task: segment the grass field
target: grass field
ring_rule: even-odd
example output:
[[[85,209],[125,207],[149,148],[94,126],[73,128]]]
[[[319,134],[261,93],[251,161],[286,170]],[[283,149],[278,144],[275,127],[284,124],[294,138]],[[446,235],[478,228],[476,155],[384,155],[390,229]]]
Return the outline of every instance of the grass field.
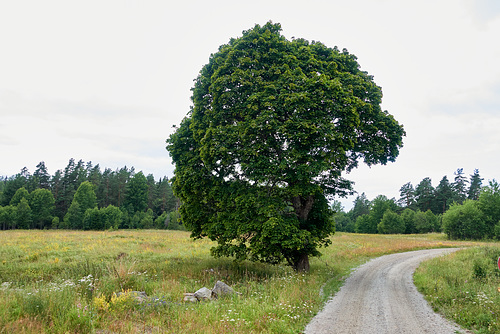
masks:
[[[245,262],[237,264],[229,259],[213,259],[208,252],[213,243],[206,240],[191,241],[187,232],[149,230],[92,232],[91,231],[0,231],[0,333],[299,333],[322,306],[328,297],[336,292],[351,269],[373,257],[391,253],[427,248],[476,245],[476,243],[450,242],[442,234],[414,235],[366,235],[337,233],[332,238],[333,244],[323,251],[323,257],[311,259],[311,272],[307,274],[294,273],[290,268]],[[194,292],[202,287],[212,288],[218,279],[235,288],[241,295],[210,302],[196,303],[183,303],[183,293]],[[145,291],[148,297],[144,303],[137,303],[127,291]],[[126,292],[117,297],[116,292]]]

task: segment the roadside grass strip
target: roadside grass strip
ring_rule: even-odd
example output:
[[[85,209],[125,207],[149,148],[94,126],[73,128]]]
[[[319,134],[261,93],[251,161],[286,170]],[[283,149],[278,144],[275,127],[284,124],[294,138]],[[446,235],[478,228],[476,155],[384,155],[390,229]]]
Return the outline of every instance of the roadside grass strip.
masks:
[[[452,254],[430,260],[421,264],[414,276],[414,281],[419,291],[423,294],[434,310],[453,320],[464,328],[473,330],[477,333],[500,333],[500,272],[497,262],[500,255],[500,246],[498,243],[465,249]]]

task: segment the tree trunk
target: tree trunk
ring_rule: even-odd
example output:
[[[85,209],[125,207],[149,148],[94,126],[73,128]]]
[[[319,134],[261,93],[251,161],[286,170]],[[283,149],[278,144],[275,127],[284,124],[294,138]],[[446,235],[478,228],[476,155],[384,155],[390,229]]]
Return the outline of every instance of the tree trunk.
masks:
[[[293,203],[294,210],[297,215],[298,219],[302,222],[303,222],[307,221],[308,215],[310,211],[312,208],[314,202],[314,198],[311,194],[305,198],[301,197],[302,196],[297,196],[292,199],[292,205]]]
[[[294,267],[295,271],[300,272],[309,272],[310,268],[309,261],[309,255],[306,253],[301,253],[296,260]]]
[[[296,214],[301,224],[305,223],[311,210],[314,203],[314,196],[310,195],[306,197],[297,196],[292,199],[292,203]],[[309,253],[299,253],[294,260],[293,267],[297,272],[308,272],[310,268],[309,263]]]

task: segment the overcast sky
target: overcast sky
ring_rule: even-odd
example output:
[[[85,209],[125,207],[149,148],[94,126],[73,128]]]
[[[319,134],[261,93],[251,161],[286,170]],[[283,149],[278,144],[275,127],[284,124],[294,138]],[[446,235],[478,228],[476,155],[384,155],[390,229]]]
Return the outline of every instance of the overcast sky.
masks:
[[[345,177],[356,181],[355,189],[371,199],[380,194],[398,198],[400,186],[410,181],[415,186],[425,177],[430,177],[435,187],[445,174],[452,181],[455,169],[462,168],[468,177],[477,167],[485,183],[500,176],[500,0],[425,0],[413,1],[387,0],[229,1],[88,1],[17,1],[0,0],[0,175],[15,175],[25,166],[33,173],[39,161],[45,161],[50,174],[66,166],[70,157],[113,169],[130,166],[156,177],[173,176],[173,166],[165,148],[165,140],[190,109],[190,89],[198,73],[218,47],[256,24],[264,25],[269,20],[282,24],[284,36],[320,41],[330,47],[345,48],[357,56],[362,69],[372,75],[384,94],[382,107],[404,125],[407,134],[398,160],[385,166],[361,167]],[[348,208],[354,198],[348,198],[342,202]]]

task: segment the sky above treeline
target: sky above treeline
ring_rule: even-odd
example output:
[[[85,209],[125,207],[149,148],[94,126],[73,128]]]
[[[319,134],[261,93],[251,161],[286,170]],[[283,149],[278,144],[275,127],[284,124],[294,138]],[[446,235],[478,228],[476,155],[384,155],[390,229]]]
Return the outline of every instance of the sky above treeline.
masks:
[[[172,177],[174,167],[165,148],[165,140],[190,109],[190,90],[199,72],[221,45],[257,24],[262,25],[269,21],[282,24],[284,37],[319,41],[330,47],[345,48],[357,57],[362,69],[372,75],[384,94],[382,107],[403,124],[407,133],[399,156],[395,163],[370,168],[363,166],[345,176],[355,182],[355,189],[371,199],[380,194],[398,198],[400,186],[408,182],[415,184],[430,176],[435,187],[445,174],[452,182],[456,168],[463,168],[468,177],[477,168],[485,181],[500,178],[500,0],[439,0],[407,1],[388,0],[328,1],[184,1],[0,1],[0,175],[9,176],[18,173],[23,166],[33,172],[40,161],[44,161],[51,174],[67,165],[69,158],[97,163],[104,168],[134,167],[156,177]],[[341,200],[346,208],[350,207],[354,197]]]

